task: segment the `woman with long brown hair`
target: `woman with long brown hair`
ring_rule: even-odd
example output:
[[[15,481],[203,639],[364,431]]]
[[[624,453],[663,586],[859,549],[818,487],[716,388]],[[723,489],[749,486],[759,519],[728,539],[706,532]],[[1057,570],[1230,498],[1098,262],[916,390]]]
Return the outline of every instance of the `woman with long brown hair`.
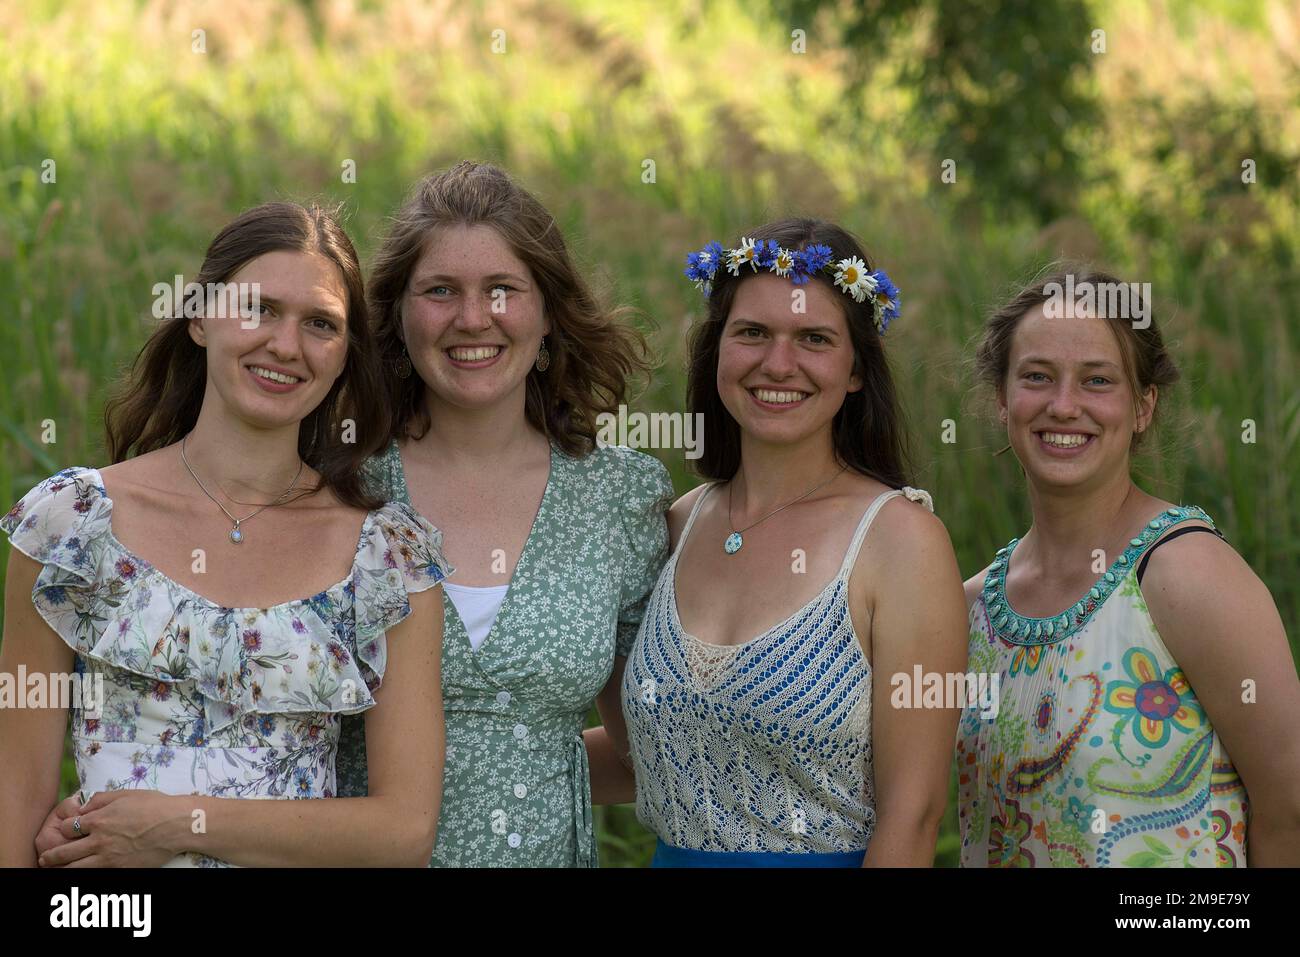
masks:
[[[787,220],[757,228],[729,253],[715,242],[689,258],[688,273],[709,295],[706,316],[692,334],[687,406],[705,422],[700,472],[710,482],[684,495],[669,515],[674,550],[654,590],[621,679],[623,721],[605,720],[603,749],[626,755],[634,770],[637,817],[659,837],[655,866],[812,866],[812,867],[931,865],[946,794],[957,702],[923,699],[920,686],[899,697],[900,686],[964,672],[960,574],[943,524],[931,512],[929,495],[908,485],[903,426],[881,338],[898,311],[898,292],[849,233],[827,221]],[[600,799],[627,800],[634,775],[609,764]]]
[[[442,607],[437,586],[447,574],[437,531],[405,504],[385,504],[362,486],[358,467],[387,430],[383,405],[361,401],[376,388],[377,373],[359,265],[352,244],[333,217],[319,208],[274,202],[248,211],[221,230],[210,246],[197,279],[198,296],[177,304],[145,346],[106,415],[110,466],[67,468],[33,488],[0,522],[11,538],[0,671],[62,676],[72,672],[104,693],[98,700],[0,712],[0,862],[79,865],[367,865],[422,864],[434,842],[443,750],[438,661]],[[369,798],[289,804],[247,798],[324,798],[336,794],[334,755],[341,715],[364,713],[371,740]],[[68,710],[84,806],[40,820],[55,799]]]
[[[618,447],[596,447],[597,415],[618,410],[629,375],[644,368],[641,339],[622,314],[601,305],[578,272],[555,220],[538,200],[494,166],[466,162],[421,181],[396,216],[373,265],[369,295],[395,412],[389,444],[367,467],[378,493],[413,505],[445,531],[458,580],[446,603],[442,690],[447,718],[447,760],[434,866],[593,866],[597,863],[583,722],[595,699],[606,721],[617,707],[616,662],[627,652],[663,558],[672,486],[664,466],[648,455]],[[365,753],[372,749],[368,729],[340,744],[340,794],[365,793]]]

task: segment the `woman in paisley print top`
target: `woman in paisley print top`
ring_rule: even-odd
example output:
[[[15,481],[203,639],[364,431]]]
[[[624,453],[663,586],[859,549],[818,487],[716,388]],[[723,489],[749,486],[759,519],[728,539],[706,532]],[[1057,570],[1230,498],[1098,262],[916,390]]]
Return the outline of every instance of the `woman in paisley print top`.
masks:
[[[380,495],[411,503],[445,531],[458,585],[446,604],[442,688],[447,720],[447,758],[435,866],[593,866],[597,863],[583,722],[594,699],[607,719],[616,660],[626,655],[663,558],[667,537],[665,512],[673,493],[666,469],[655,458],[623,448],[595,448],[596,414],[618,409],[629,373],[639,368],[639,336],[600,305],[578,275],[554,219],[539,202],[495,167],[464,162],[417,185],[376,257],[369,290],[378,337],[389,362],[395,421],[389,446],[367,468]],[[358,723],[346,724],[340,751],[340,795],[365,793],[365,753]]]
[[[958,733],[959,813],[964,867],[1197,867],[1300,864],[1300,754],[1294,730],[1300,720],[1300,688],[1279,615],[1267,589],[1198,507],[1175,505],[1142,491],[1131,478],[1131,452],[1151,429],[1158,403],[1179,375],[1149,311],[1150,303],[1133,297],[1129,316],[1102,316],[1086,299],[1062,304],[1061,291],[1121,289],[1115,277],[1077,269],[1045,276],[991,317],[977,355],[981,379],[996,392],[1001,421],[1026,477],[1033,524],[966,585],[970,614],[970,668],[998,678],[1001,698],[995,713],[968,708]]]
[[[291,204],[269,204],[241,215],[213,240],[196,281],[256,290],[257,299],[180,304],[145,345],[125,389],[107,410],[110,467],[65,469],[32,489],[0,522],[11,541],[0,671],[59,676],[73,670],[92,697],[0,711],[0,863],[47,865],[421,865],[434,840],[443,749],[442,718],[437,693],[441,581],[446,574],[437,531],[406,505],[382,504],[363,489],[357,469],[368,448],[338,440],[345,418],[381,435],[382,409],[354,401],[375,386],[376,370],[359,266],[350,241],[328,213]],[[370,796],[360,800],[248,800],[333,797],[335,790],[334,754],[341,715],[363,713],[372,739]],[[88,805],[72,799],[40,824],[55,797],[69,705],[78,774]]]

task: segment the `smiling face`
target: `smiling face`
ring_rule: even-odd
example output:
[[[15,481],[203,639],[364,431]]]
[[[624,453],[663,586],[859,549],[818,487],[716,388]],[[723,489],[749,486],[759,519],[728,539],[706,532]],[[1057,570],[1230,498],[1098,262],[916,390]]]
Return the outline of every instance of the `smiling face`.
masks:
[[[769,274],[747,278],[737,289],[720,338],[716,384],[721,400],[744,433],[765,443],[796,444],[830,427],[848,393],[861,389],[861,380],[854,373],[854,352],[844,311],[835,292],[817,281],[798,288],[787,279]],[[796,313],[793,308],[795,288],[806,292],[806,312]]]
[[[1139,410],[1125,368],[1120,343],[1108,320],[1086,317],[1047,319],[1039,305],[1024,315],[1016,326],[1010,348],[1007,378],[999,392],[998,402],[1011,445],[1031,482],[1057,487],[1098,485],[1128,474],[1130,451],[1134,431],[1147,426],[1156,405],[1156,387],[1147,388]]]
[[[485,409],[506,401],[522,401],[527,377],[537,358],[543,336],[551,331],[545,316],[542,296],[527,265],[517,257],[495,228],[485,225],[447,227],[431,237],[413,268],[402,306],[402,334],[412,365],[437,400],[464,408]]]
[[[343,369],[347,358],[347,291],[338,266],[324,255],[294,251],[275,251],[252,259],[227,279],[227,283],[257,283],[260,301],[256,327],[246,329],[240,317],[218,318],[211,316],[189,320],[190,336],[207,351],[207,384],[204,403],[215,397],[232,414],[260,428],[275,428],[300,423],[323,401]]]

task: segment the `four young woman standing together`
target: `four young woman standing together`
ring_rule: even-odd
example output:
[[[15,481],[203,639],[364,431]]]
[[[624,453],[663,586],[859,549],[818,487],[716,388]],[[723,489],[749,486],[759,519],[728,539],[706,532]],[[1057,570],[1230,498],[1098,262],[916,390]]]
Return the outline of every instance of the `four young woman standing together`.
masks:
[[[358,259],[338,224],[319,209],[272,203],[240,216],[210,246],[198,281],[258,283],[261,303],[251,323],[213,314],[164,321],[106,413],[111,466],[67,469],[37,485],[0,523],[12,541],[0,669],[102,680],[99,703],[0,712],[0,864],[431,864],[446,866],[595,866],[592,803],[634,802],[663,866],[893,866],[931,863],[955,750],[965,866],[1224,866],[1300,862],[1299,687],[1283,628],[1270,594],[1199,509],[1156,500],[1132,483],[1129,455],[1178,373],[1156,329],[1105,316],[1047,319],[1048,277],[990,319],[977,357],[1025,474],[1034,524],[965,585],[928,493],[910,487],[904,427],[881,341],[898,310],[898,291],[849,234],[828,222],[789,219],[690,255],[688,272],[709,298],[691,342],[687,411],[703,415],[702,486],[675,500],[666,468],[644,453],[596,444],[598,415],[618,410],[630,376],[649,368],[642,339],[578,274],[553,216],[496,167],[466,163],[421,182],[391,224],[363,297]],[[971,672],[996,678],[997,706],[895,707],[897,677]],[[82,792],[54,807],[68,710]],[[603,724],[582,731],[593,704]]]

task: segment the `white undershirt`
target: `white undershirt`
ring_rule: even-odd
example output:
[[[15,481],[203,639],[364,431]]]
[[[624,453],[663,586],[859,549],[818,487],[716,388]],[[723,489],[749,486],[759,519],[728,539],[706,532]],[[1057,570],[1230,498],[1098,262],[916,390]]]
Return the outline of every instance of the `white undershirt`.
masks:
[[[465,626],[473,650],[477,651],[490,631],[508,590],[508,585],[474,587],[458,585],[444,581],[443,586],[447,595]]]

